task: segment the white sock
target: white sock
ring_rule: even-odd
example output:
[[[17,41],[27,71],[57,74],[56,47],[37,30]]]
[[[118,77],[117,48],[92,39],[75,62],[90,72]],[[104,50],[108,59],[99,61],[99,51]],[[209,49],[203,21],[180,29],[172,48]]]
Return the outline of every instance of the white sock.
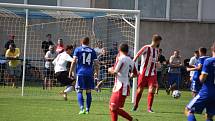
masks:
[[[71,92],[73,88],[73,86],[71,86],[67,87],[64,91],[66,93]]]

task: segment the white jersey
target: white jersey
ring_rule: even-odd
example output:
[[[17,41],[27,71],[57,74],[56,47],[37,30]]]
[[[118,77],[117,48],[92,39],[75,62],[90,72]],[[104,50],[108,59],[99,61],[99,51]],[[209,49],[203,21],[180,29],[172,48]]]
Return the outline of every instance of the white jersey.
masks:
[[[114,67],[114,72],[118,74],[116,75],[115,79],[115,82],[113,90],[113,92],[119,91],[122,87],[123,94],[121,95],[128,95],[127,92],[128,94],[128,89],[130,84],[129,81],[129,77],[130,73],[135,73],[135,74],[137,73],[134,61],[128,56],[123,55],[118,57]]]
[[[52,62],[54,65],[54,67],[55,73],[65,71],[67,71],[67,64],[68,62],[72,62],[73,60],[73,59],[70,55],[65,52],[61,53],[55,58],[56,59]]]
[[[190,59],[189,64],[189,66],[195,66],[195,64],[196,64],[198,59],[196,59],[198,58],[194,56]],[[192,77],[193,76],[195,71],[190,71],[190,77]]]

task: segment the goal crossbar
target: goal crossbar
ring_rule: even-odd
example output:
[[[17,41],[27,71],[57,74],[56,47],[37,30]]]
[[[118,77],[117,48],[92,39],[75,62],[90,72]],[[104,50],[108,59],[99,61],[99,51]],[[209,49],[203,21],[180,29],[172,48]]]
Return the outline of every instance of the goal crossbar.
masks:
[[[95,8],[91,8],[75,7],[68,7],[56,6],[52,6],[36,5],[20,4],[4,3],[0,3],[0,7],[18,8],[29,9],[35,9],[40,10],[38,9],[53,10],[65,11],[82,12],[104,12],[109,13],[126,14],[136,14],[134,15],[140,14],[140,10],[131,10],[115,9],[107,9]]]

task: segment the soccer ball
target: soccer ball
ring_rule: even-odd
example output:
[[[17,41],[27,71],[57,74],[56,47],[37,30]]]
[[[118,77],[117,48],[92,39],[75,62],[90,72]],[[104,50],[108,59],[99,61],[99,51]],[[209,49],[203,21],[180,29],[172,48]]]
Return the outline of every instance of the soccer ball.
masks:
[[[181,96],[181,92],[178,90],[174,90],[172,94],[172,97],[176,99],[179,99]]]

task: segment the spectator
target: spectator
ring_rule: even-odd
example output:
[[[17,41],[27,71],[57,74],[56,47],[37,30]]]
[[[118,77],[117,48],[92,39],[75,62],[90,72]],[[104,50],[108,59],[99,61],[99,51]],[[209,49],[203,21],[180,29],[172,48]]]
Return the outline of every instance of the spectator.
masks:
[[[159,49],[159,53],[157,54],[159,54],[158,58],[158,62],[160,62],[162,64],[166,64],[166,60],[165,56],[162,55],[162,49]]]
[[[192,56],[189,62],[189,66],[192,68],[194,68],[196,63],[197,63],[197,61],[199,57],[199,51],[195,51],[194,54],[193,58]],[[194,71],[190,71],[190,80],[192,80],[192,77],[194,73]]]
[[[58,39],[58,42],[56,47],[56,51],[58,54],[64,52],[64,44],[62,39]]]
[[[51,39],[52,37],[52,35],[51,34],[47,34],[46,36],[47,38],[48,39],[42,42],[42,48],[45,55],[49,49],[50,44],[51,45],[55,45],[54,44]]]
[[[170,86],[168,90],[167,91],[168,95],[169,93],[169,92],[174,90],[174,88],[175,90],[177,85],[179,88],[179,84],[181,80],[181,72],[182,60],[180,54],[178,50],[175,50],[173,55],[170,57],[169,62],[169,67],[170,65],[168,72],[168,81]]]
[[[45,65],[45,74],[44,85],[44,89],[47,89],[47,87],[50,87],[51,89],[52,85],[52,80],[54,76],[54,64],[53,66],[52,61],[56,58],[57,54],[55,50],[55,47],[52,45],[49,46],[49,52],[48,50],[45,56],[45,62],[46,60]]]
[[[7,62],[4,56],[2,55],[0,55],[0,83],[4,85],[5,84],[4,81],[5,83],[4,77],[5,79],[5,71]]]
[[[166,82],[167,68],[167,64],[165,56],[162,55],[162,49],[159,49],[158,52],[158,61],[161,65],[157,70],[157,78],[159,85],[161,85],[165,87],[166,87]]]
[[[17,85],[16,84],[20,77],[21,72],[20,61],[21,60],[18,60],[20,56],[20,50],[18,47],[17,49],[14,43],[12,43],[9,45],[9,49],[7,50],[5,56],[7,60],[8,58],[9,62],[9,74],[12,79],[12,87],[17,87]]]
[[[8,50],[11,43],[16,43],[14,42],[15,36],[16,35],[10,34],[8,36],[8,40],[5,44],[5,45],[4,49],[5,47],[4,54],[5,54],[7,50]]]
[[[96,50],[97,56],[101,54],[102,52],[102,48],[103,46],[102,41],[97,41],[96,43],[96,47],[94,48],[95,52]]]

